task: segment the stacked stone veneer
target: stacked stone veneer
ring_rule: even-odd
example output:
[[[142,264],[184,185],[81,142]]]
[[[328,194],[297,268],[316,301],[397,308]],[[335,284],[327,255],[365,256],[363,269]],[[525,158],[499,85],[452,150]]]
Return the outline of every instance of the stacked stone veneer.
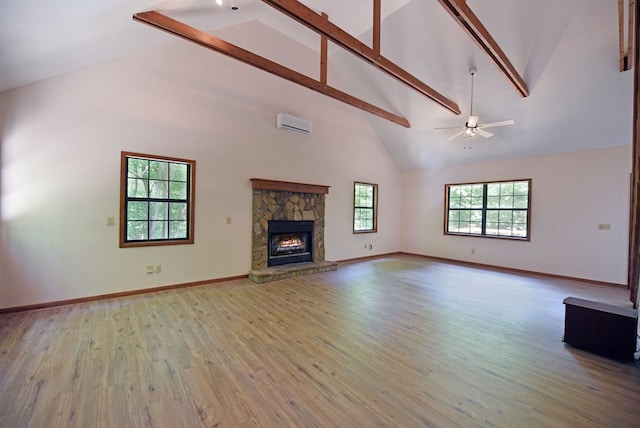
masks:
[[[268,268],[268,221],[273,220],[306,221],[314,221],[313,238],[313,262],[321,262],[325,260],[324,234],[325,194],[289,192],[285,191],[259,190],[253,189],[253,220],[252,243],[252,271],[258,271]]]

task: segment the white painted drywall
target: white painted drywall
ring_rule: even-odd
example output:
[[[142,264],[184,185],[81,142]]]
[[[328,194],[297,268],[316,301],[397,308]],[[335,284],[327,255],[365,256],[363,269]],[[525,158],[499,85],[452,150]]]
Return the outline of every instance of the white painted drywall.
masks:
[[[453,168],[405,172],[403,188],[403,224],[414,226],[403,230],[403,250],[412,253],[565,276],[626,285],[631,157],[631,146],[620,146],[612,148],[463,166]],[[523,242],[495,239],[444,235],[444,184],[519,179],[532,178],[531,241]],[[611,224],[611,231],[597,230],[600,223]]]
[[[0,308],[12,307],[248,274],[250,267],[252,177],[332,186],[326,198],[326,259],[337,260],[400,251],[400,215],[402,174],[372,129],[369,114],[187,42],[171,40],[170,44],[0,94],[1,165]],[[118,242],[120,151],[130,151],[191,159],[197,161],[195,245],[119,249]],[[381,196],[379,233],[364,235],[352,235],[353,181],[378,182]],[[254,22],[228,35],[241,44],[243,35],[260,33],[258,49],[286,48],[288,58],[299,58],[299,69],[309,74],[316,72],[317,54],[283,39],[279,34]],[[274,128],[278,111],[300,116],[313,121],[313,133],[306,137]],[[162,265],[162,273],[146,275],[146,265]],[[116,227],[106,226],[109,215],[116,218]],[[374,248],[370,251],[363,248],[369,242]]]
[[[371,125],[380,119],[222,56],[167,36],[169,44],[0,94],[0,308],[5,308],[241,275],[250,270],[251,177],[329,185],[326,207],[326,259],[337,260],[401,251],[616,283],[626,283],[626,262],[631,146],[443,169],[400,172]],[[193,159],[197,160],[196,237],[195,245],[118,249],[118,227],[106,227],[107,216],[119,217],[119,163],[122,150]],[[442,235],[445,183],[522,178],[533,178],[532,240],[526,243]],[[298,70],[317,78],[317,54],[293,43],[283,48],[286,39],[254,22],[220,35],[266,55],[272,49],[278,62],[299,57]],[[355,180],[379,183],[379,231],[375,234],[352,235],[352,187]],[[276,113],[290,113],[313,121],[313,133],[305,137],[275,129]],[[162,265],[162,274],[146,275],[146,265]],[[597,223],[611,223],[611,232],[597,230]],[[339,77],[332,73],[331,79],[339,87]]]

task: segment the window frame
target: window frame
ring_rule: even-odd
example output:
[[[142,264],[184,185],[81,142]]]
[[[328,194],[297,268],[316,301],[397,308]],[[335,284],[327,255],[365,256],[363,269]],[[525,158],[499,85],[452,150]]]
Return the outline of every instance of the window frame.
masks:
[[[359,181],[355,181],[353,189],[353,217],[352,226],[354,234],[369,233],[377,233],[378,204],[378,192],[379,194],[378,184]],[[356,230],[356,211],[360,209],[365,209],[373,211],[372,219],[373,217],[373,228],[371,229]],[[359,207],[361,206],[356,206],[356,190],[358,185],[365,186],[370,186],[373,190],[373,197],[372,204],[370,205]]]
[[[532,188],[532,178],[520,179],[502,180],[479,182],[457,183],[445,184],[444,189],[444,219],[443,230],[445,235],[454,236],[463,236],[510,240],[519,241],[530,241],[531,237],[531,210]],[[449,215],[451,211],[449,207],[450,199],[450,188],[457,186],[474,186],[483,185],[482,206],[474,210],[481,210],[481,233],[449,231]],[[498,208],[489,208],[487,205],[487,198],[488,194],[487,189],[488,185],[495,184],[516,183],[519,182],[528,182],[527,203],[527,208],[516,208],[514,207],[502,209]],[[526,211],[526,236],[502,235],[486,234],[487,211],[497,211]]]
[[[122,151],[121,156],[120,185],[120,220],[119,243],[120,248],[174,245],[185,245],[194,243],[195,217],[195,187],[196,161],[192,160],[173,157]],[[166,198],[154,198],[149,195],[145,198],[134,198],[128,196],[128,158],[144,159],[145,160],[184,164],[188,166],[187,174],[186,195],[187,211],[186,218],[187,224],[186,228],[187,234],[187,238],[171,238],[134,240],[127,240],[128,201],[144,201],[169,202],[176,199]]]

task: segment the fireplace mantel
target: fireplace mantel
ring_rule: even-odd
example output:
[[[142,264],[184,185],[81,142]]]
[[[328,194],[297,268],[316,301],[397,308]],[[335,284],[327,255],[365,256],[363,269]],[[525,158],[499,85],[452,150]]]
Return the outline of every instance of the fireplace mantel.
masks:
[[[288,192],[290,192],[320,194],[328,194],[330,186],[322,185],[299,183],[255,178],[251,178],[253,190],[266,190]]]

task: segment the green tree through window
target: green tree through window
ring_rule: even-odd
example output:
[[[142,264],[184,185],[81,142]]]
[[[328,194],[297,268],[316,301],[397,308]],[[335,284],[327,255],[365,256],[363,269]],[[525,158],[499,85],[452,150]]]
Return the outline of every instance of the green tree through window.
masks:
[[[354,218],[353,229],[354,233],[373,232],[377,232],[377,207],[378,185],[376,184],[354,182]]]
[[[178,244],[193,243],[193,215],[195,178],[195,161],[126,152],[122,152],[121,217],[121,247],[132,246]]]
[[[530,209],[531,179],[524,180],[484,183],[450,184],[445,186],[447,208],[446,206],[445,234],[472,235],[528,240],[530,236]]]

